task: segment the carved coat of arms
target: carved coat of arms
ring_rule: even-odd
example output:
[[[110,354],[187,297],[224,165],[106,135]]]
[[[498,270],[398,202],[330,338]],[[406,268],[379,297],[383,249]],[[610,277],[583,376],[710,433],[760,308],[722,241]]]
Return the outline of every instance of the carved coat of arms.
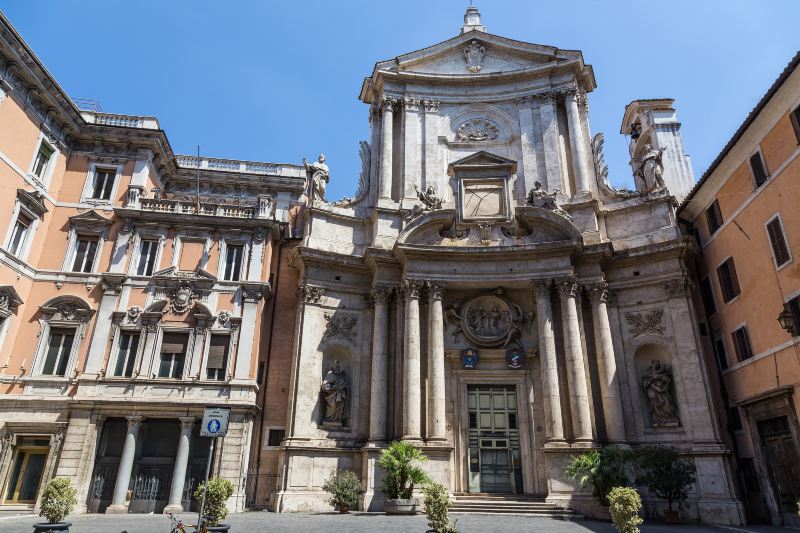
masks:
[[[485,47],[480,44],[477,40],[473,40],[464,50],[464,54],[468,70],[472,73],[477,73],[481,70],[483,61],[485,56]]]
[[[190,309],[193,304],[195,296],[192,286],[188,283],[182,283],[179,287],[172,292],[171,297],[170,310],[177,315],[181,315]]]
[[[478,363],[479,359],[478,351],[473,349],[466,349],[462,351],[461,356],[463,368],[468,369],[473,369],[477,368]]]
[[[518,349],[512,349],[507,351],[506,356],[506,362],[508,367],[512,369],[519,369],[523,367],[524,361],[524,356],[522,351]]]

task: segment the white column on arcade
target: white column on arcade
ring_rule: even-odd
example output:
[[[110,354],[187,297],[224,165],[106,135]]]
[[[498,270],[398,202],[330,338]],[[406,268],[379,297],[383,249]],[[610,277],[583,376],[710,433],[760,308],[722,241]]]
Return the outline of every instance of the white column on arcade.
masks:
[[[392,193],[392,168],[393,138],[393,106],[396,99],[384,95],[381,100],[382,120],[382,125],[380,146],[380,184],[379,193],[381,199],[391,199]]]
[[[128,512],[126,501],[127,492],[130,481],[135,454],[137,437],[140,426],[143,420],[143,416],[127,416],[128,426],[120,459],[112,501],[111,505],[107,508],[106,513],[113,514],[124,514]]]
[[[619,386],[615,356],[609,321],[607,305],[608,290],[605,282],[592,283],[586,287],[591,303],[594,328],[595,349],[597,354],[603,412],[605,421],[606,432],[608,441],[616,443],[624,442],[626,438],[622,405]]]
[[[442,298],[445,285],[445,281],[432,281],[426,283],[429,296],[429,347],[430,383],[429,396],[431,404],[428,440],[442,442],[446,441],[445,402],[445,389],[446,385],[444,347],[444,325],[442,305]]]
[[[403,415],[403,440],[416,441],[421,440],[421,394],[419,298],[421,286],[419,281],[412,279],[404,279],[402,286],[406,300],[405,313],[405,356],[403,368],[403,390],[404,394]]]
[[[182,501],[185,480],[188,463],[190,443],[191,435],[195,420],[195,416],[187,416],[185,417],[179,417],[181,428],[173,471],[168,503],[164,510],[164,514],[171,513],[179,513],[184,512]]]
[[[556,280],[560,291],[565,355],[570,399],[570,406],[572,417],[573,432],[576,442],[592,442],[591,414],[588,393],[588,388],[585,370],[583,348],[581,340],[577,310],[576,296],[578,287],[577,279],[574,275]]]
[[[586,151],[586,145],[579,110],[578,99],[586,97],[579,93],[577,89],[571,89],[566,92],[566,98],[567,120],[568,124],[575,177],[576,193],[589,192],[589,188],[588,157]]]
[[[540,358],[540,366],[545,417],[545,431],[547,442],[564,442],[564,437],[556,353],[551,296],[551,281],[547,279],[537,279],[532,282],[537,308],[536,316]]]
[[[389,302],[393,291],[391,287],[377,285],[373,287],[371,296],[374,303],[374,311],[371,373],[369,441],[374,442],[384,442],[386,438],[387,399],[388,382]]]
[[[101,371],[109,339],[112,323],[112,313],[116,310],[117,299],[120,293],[122,284],[127,276],[123,274],[115,274],[105,273],[103,277],[102,287],[103,292],[87,357],[84,373],[90,375],[96,375]]]

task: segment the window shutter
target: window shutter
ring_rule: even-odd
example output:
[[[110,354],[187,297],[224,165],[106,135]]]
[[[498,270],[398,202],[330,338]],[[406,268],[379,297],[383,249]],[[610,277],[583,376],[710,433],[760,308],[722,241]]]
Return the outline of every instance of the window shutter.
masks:
[[[781,266],[790,260],[790,255],[781,224],[780,219],[776,217],[766,225],[771,244],[775,260],[777,266]]]
[[[760,152],[757,152],[750,157],[750,164],[754,179],[757,187],[763,184],[767,179],[767,174]]]
[[[161,353],[178,354],[185,354],[188,342],[188,335],[180,333],[165,333],[163,336],[161,348]]]
[[[800,143],[800,107],[794,109],[790,116],[791,116],[791,120],[798,143]]]
[[[710,235],[715,233],[719,228],[723,222],[720,209],[718,200],[715,199],[713,203],[709,207],[706,211],[706,215],[708,226],[708,230]]]
[[[221,335],[212,335],[208,354],[207,369],[224,369],[229,342],[229,337]]]

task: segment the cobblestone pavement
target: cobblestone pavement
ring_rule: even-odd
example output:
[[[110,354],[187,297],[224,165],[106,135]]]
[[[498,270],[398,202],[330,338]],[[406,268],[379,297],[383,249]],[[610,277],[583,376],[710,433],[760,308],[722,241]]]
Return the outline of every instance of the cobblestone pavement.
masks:
[[[266,512],[250,512],[230,515],[227,521],[231,526],[231,533],[259,532],[348,533],[423,533],[428,529],[426,516],[388,516],[376,513],[353,513],[349,515],[341,515],[330,513],[292,513],[278,514]],[[528,532],[559,533],[617,533],[611,524],[597,521],[568,521],[517,516],[459,515],[452,518],[458,518],[458,532],[463,533],[505,533]],[[170,529],[169,519],[162,515],[83,515],[67,519],[73,524],[70,533],[168,533]],[[729,533],[744,529],[720,528],[709,526],[646,524],[642,527],[643,533]],[[13,517],[0,515],[0,533],[32,532],[32,524],[43,520],[34,516]],[[196,515],[182,515],[190,523],[196,519]],[[785,531],[778,528],[757,528],[762,532],[768,529],[776,532]]]

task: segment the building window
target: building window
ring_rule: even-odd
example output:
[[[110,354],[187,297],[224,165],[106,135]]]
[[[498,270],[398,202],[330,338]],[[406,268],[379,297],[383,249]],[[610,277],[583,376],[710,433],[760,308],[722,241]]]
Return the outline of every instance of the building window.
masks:
[[[225,268],[223,278],[224,280],[233,281],[240,281],[240,276],[244,246],[240,245],[227,245],[226,250],[226,257]]]
[[[186,355],[189,333],[164,333],[161,347],[159,369],[157,374],[159,378],[173,378],[178,379],[182,378]]]
[[[89,198],[97,200],[110,200],[114,186],[116,175],[116,169],[104,169],[98,168],[95,169],[93,181]]]
[[[776,266],[778,268],[784,265],[790,261],[791,257],[787,243],[785,233],[779,216],[776,216],[768,222],[766,226]]]
[[[158,250],[158,241],[154,240],[141,240],[139,257],[136,274],[142,276],[151,276],[154,269],[156,257]]]
[[[33,165],[32,173],[38,178],[44,180],[49,163],[56,150],[48,144],[42,139]]]
[[[125,331],[120,334],[119,341],[117,358],[113,376],[121,377],[131,377],[133,373],[134,364],[137,354],[140,337],[139,332],[129,332]]]
[[[791,120],[797,140],[800,145],[800,106],[792,111],[790,115]]]
[[[206,367],[207,379],[221,381],[225,380],[228,361],[228,357],[230,341],[230,336],[226,335],[211,335]]]
[[[753,355],[748,332],[746,326],[742,326],[732,332],[732,337],[736,354],[738,361],[743,361],[749,358]]]
[[[268,432],[267,447],[276,447],[280,446],[281,442],[285,437],[285,429],[280,429],[270,428]]]
[[[750,164],[752,175],[757,188],[759,187],[767,180],[768,176],[764,162],[760,152],[757,152],[750,157]]]
[[[92,271],[93,266],[98,245],[98,238],[90,236],[78,236],[76,241],[75,254],[72,267],[72,272],[83,272],[87,273]]]
[[[7,249],[12,254],[16,256],[20,256],[29,230],[32,223],[32,220],[21,212],[17,217]]]
[[[711,316],[717,311],[711,283],[709,276],[700,281],[700,287],[703,304],[707,316]]]
[[[713,343],[713,348],[715,355],[718,367],[720,371],[728,369],[727,357],[724,342],[721,336],[716,336]]]
[[[734,263],[732,258],[729,258],[717,268],[718,277],[723,296],[723,300],[728,303],[741,293]]]
[[[64,377],[74,341],[75,334],[75,330],[70,328],[53,328],[50,332],[44,361],[41,373],[44,375]]]
[[[709,207],[706,211],[706,215],[708,226],[709,235],[713,234],[719,229],[723,222],[718,200],[715,199],[713,203]]]
[[[800,296],[796,296],[784,304],[784,310],[789,312],[792,316],[794,325],[791,333],[793,337],[800,335]]]

